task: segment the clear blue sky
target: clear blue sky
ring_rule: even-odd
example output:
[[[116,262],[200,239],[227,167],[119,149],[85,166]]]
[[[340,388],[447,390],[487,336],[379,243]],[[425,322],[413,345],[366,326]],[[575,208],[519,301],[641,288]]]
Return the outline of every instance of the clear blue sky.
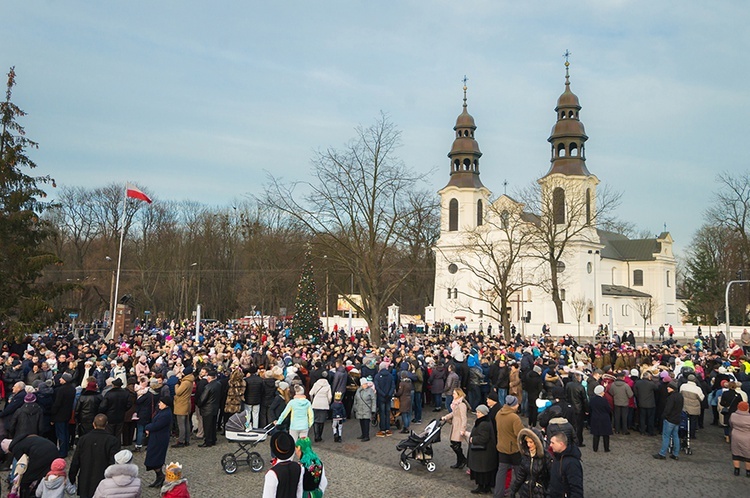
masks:
[[[33,153],[41,174],[51,174],[60,184],[92,187],[134,180],[160,199],[194,199],[217,206],[262,190],[268,170],[289,180],[307,180],[314,150],[347,143],[358,124],[371,125],[382,109],[404,133],[400,157],[418,172],[431,172],[431,188],[436,191],[447,183],[453,124],[461,109],[461,77],[469,77],[469,109],[477,121],[484,184],[499,195],[507,178],[510,193],[546,172],[549,165],[548,135],[555,119],[553,108],[564,84],[563,51],[571,50],[571,86],[582,102],[581,117],[588,133],[587,164],[590,171],[625,194],[617,215],[657,234],[665,224],[684,250],[712,199],[717,172],[747,170],[749,103],[750,4],[744,0],[714,2],[617,0],[557,1],[298,1],[270,2],[122,1],[95,2],[6,0],[1,9],[0,70],[15,64],[18,76],[14,99],[30,115],[22,122],[41,148]]]

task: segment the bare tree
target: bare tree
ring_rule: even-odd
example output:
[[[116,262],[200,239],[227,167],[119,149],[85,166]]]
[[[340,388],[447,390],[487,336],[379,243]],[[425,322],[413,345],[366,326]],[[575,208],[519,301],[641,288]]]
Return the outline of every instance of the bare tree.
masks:
[[[525,281],[522,275],[521,261],[535,233],[530,230],[529,224],[524,218],[523,205],[515,203],[506,197],[489,204],[483,224],[468,232],[465,239],[465,250],[459,250],[450,258],[475,277],[473,286],[462,292],[463,296],[457,301],[458,309],[487,317],[501,323],[506,340],[510,340],[510,322],[508,314],[512,296],[531,284],[528,275]],[[487,304],[479,309],[474,309],[473,303]]]
[[[565,183],[562,179],[552,178],[547,183],[535,182],[520,193],[519,197],[527,206],[536,218],[535,222],[529,225],[533,231],[533,247],[534,256],[544,261],[548,270],[548,288],[556,308],[558,323],[564,323],[563,302],[560,295],[561,284],[560,279],[565,267],[564,261],[567,250],[572,243],[584,241],[597,242],[595,227],[601,223],[606,223],[612,212],[619,204],[621,193],[616,192],[605,186],[597,189],[596,199],[590,199],[586,191],[590,184],[584,183]],[[564,191],[562,197],[558,194],[560,190]]]
[[[748,230],[750,223],[750,173],[745,172],[734,175],[727,172],[719,174],[716,180],[719,184],[719,189],[716,194],[716,200],[706,214],[707,222],[728,228],[739,237],[743,258],[743,269],[750,260],[750,237]]]
[[[372,333],[371,338],[376,345],[380,343],[381,319],[388,303],[412,271],[399,266],[401,246],[406,242],[404,230],[408,220],[415,216],[415,206],[409,202],[409,193],[416,191],[423,178],[406,167],[394,154],[400,143],[400,133],[384,114],[380,118],[370,127],[357,127],[355,139],[340,150],[330,148],[317,153],[313,169],[314,181],[286,184],[271,176],[266,202],[293,217],[311,234],[319,252],[328,256],[330,263],[348,272],[362,297],[362,305],[349,301],[355,310],[366,319]],[[333,282],[333,290],[344,295],[350,294],[350,289]]]
[[[578,340],[580,343],[581,337],[581,322],[587,311],[591,308],[592,304],[590,300],[588,300],[583,296],[577,296],[570,300],[569,299],[569,304],[573,312],[578,325]]]
[[[654,315],[659,309],[659,305],[651,298],[641,297],[643,298],[637,298],[635,302],[635,308],[638,313],[641,317],[644,323],[643,336],[645,342],[646,334],[646,324],[652,319]]]

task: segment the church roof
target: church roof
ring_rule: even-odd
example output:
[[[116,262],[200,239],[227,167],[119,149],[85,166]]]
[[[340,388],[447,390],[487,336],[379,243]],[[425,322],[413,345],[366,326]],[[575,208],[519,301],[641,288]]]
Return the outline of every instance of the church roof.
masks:
[[[602,295],[624,297],[644,297],[648,298],[652,297],[651,295],[625,286],[616,285],[602,284]]]
[[[604,246],[601,252],[602,258],[624,261],[652,261],[656,259],[655,254],[661,253],[661,244],[656,238],[642,239],[629,239],[624,235],[604,230],[597,230],[601,241]]]

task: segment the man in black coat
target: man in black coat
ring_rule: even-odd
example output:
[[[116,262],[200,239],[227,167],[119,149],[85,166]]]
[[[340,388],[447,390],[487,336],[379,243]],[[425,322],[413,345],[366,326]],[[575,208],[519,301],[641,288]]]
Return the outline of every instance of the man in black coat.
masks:
[[[27,434],[33,434],[42,435],[44,431],[44,417],[42,408],[36,402],[36,394],[29,393],[25,395],[23,406],[14,413],[10,426],[10,431],[11,437],[15,437]]]
[[[679,427],[684,403],[683,395],[679,392],[677,382],[673,380],[667,386],[668,393],[663,413],[662,446],[660,452],[652,456],[657,459],[665,459],[669,450],[670,438],[673,442],[671,459],[678,460],[680,449]]]
[[[133,401],[128,391],[122,388],[123,383],[121,379],[115,378],[112,384],[112,389],[105,394],[99,407],[99,412],[106,415],[107,419],[107,430],[112,434],[120,441],[123,429],[125,412],[129,410],[133,405]]]
[[[221,396],[221,385],[217,378],[217,374],[214,370],[207,374],[208,382],[202,392],[197,404],[198,404],[203,421],[204,435],[204,443],[200,444],[199,447],[213,447],[216,443],[216,428],[217,430],[216,417],[219,412],[219,408]]]
[[[653,382],[651,373],[648,371],[644,373],[642,378],[635,382],[633,389],[636,399],[639,412],[639,428],[641,436],[648,432],[649,437],[655,435],[656,396],[658,389],[657,384]]]
[[[16,411],[23,406],[25,394],[25,385],[21,380],[12,385],[12,393],[2,412],[0,412],[0,420],[5,426],[6,432],[10,431],[10,427],[13,416]]]
[[[244,396],[244,403],[250,407],[252,416],[252,427],[255,429],[259,428],[260,420],[260,412],[263,395],[263,380],[257,373],[258,368],[254,365],[251,365],[248,370],[249,375],[245,379],[246,386]]]
[[[581,451],[574,445],[569,443],[565,434],[561,432],[551,435],[549,446],[553,453],[550,468],[550,480],[548,490],[547,489],[549,498],[583,498],[584,494],[583,479],[583,471],[581,463]]]
[[[21,479],[21,483],[22,497],[24,489],[29,490],[29,486],[33,483],[45,477],[46,473],[49,472],[51,464],[58,456],[57,448],[54,443],[43,437],[32,434],[19,436],[13,439],[9,446],[8,450],[16,460],[21,458],[25,453],[28,457],[29,462],[26,470]],[[26,496],[33,496],[33,490]]]
[[[76,394],[75,388],[72,375],[66,372],[59,379],[60,385],[54,390],[54,399],[51,411],[51,421],[54,426],[59,449],[59,454],[61,458],[67,458],[69,447],[69,425],[73,412]]]
[[[572,372],[571,379],[566,385],[565,390],[567,398],[573,408],[575,414],[573,420],[569,420],[574,426],[576,431],[577,443],[579,447],[584,447],[583,432],[585,418],[589,411],[589,404],[586,390],[581,383],[582,379],[582,373],[578,372]]]
[[[104,478],[104,471],[110,465],[114,464],[114,456],[120,449],[120,440],[105,430],[108,422],[106,415],[99,414],[94,419],[92,430],[80,438],[71,462],[69,474],[70,482],[78,485],[78,493],[81,498],[92,498],[98,485]]]

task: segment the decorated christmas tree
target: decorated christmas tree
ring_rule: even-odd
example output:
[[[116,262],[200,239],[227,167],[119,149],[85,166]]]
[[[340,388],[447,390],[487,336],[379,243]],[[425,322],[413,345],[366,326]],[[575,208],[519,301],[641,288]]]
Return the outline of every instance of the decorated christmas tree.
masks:
[[[318,337],[321,331],[321,327],[318,310],[318,300],[315,282],[313,276],[312,256],[309,247],[305,255],[305,259],[298,287],[298,292],[295,303],[295,310],[292,327],[292,335],[295,339],[302,338],[306,339],[311,338],[314,340]]]

